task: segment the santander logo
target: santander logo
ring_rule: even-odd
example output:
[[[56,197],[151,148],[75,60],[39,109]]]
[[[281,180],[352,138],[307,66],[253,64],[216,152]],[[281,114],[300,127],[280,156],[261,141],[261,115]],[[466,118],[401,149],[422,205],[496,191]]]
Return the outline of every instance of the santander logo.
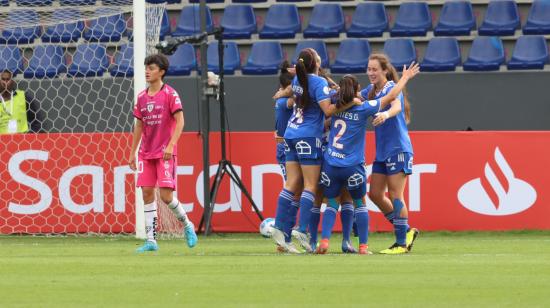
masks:
[[[528,183],[520,179],[516,178],[513,171],[498,147],[496,147],[494,154],[495,163],[497,168],[493,169],[488,163],[485,164],[484,177],[473,179],[462,186],[458,192],[458,198],[461,204],[469,210],[481,214],[495,216],[502,216],[515,214],[524,211],[532,206],[536,200],[537,194],[534,188]]]

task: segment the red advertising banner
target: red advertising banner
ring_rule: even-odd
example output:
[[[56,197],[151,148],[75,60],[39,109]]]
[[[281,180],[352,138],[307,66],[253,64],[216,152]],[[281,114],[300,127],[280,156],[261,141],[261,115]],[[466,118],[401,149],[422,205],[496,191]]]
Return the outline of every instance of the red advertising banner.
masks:
[[[545,163],[546,157],[550,157],[550,132],[412,132],[411,136],[415,153],[413,173],[409,178],[405,193],[405,200],[410,213],[410,224],[423,230],[483,230],[550,229],[550,222],[546,217],[550,211],[550,191],[544,189],[550,181],[550,174]],[[132,232],[135,224],[133,175],[126,165],[130,142],[130,134],[98,133],[84,134],[4,135],[0,137],[3,149],[0,154],[0,233]],[[271,132],[259,133],[232,133],[228,141],[228,156],[265,217],[274,217],[277,198],[283,184],[281,172],[275,158],[275,143]],[[184,133],[179,143],[178,154],[178,197],[194,222],[198,223],[203,211],[202,160],[201,139],[194,133]],[[240,190],[225,178],[219,191],[212,223],[215,232],[257,232],[260,221]],[[373,203],[367,201],[371,213],[370,231],[387,231],[393,229]],[[220,153],[219,134],[212,133],[210,176],[215,174]],[[373,134],[367,134],[367,174],[370,174],[374,149]]]

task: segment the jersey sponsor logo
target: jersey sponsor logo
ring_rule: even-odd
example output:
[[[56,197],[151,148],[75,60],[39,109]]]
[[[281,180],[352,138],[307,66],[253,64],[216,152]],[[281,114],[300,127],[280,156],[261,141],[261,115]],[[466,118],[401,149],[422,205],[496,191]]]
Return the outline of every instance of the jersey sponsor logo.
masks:
[[[348,186],[351,187],[356,187],[360,185],[365,182],[364,177],[364,176],[358,173],[354,173],[353,175],[348,178]]]
[[[461,187],[458,192],[458,198],[460,203],[468,210],[481,214],[493,216],[502,216],[516,214],[524,211],[531,207],[535,202],[537,198],[537,192],[530,184],[520,179],[516,178],[514,172],[498,147],[496,147],[494,154],[497,170],[502,176],[499,178],[492,167],[486,162],[483,177],[474,179],[468,182]]]

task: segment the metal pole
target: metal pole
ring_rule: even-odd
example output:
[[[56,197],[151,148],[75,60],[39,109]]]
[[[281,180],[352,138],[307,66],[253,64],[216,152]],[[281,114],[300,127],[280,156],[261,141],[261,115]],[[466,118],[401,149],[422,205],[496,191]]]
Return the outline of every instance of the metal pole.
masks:
[[[201,42],[200,47],[201,83],[202,87],[201,100],[203,125],[202,129],[203,149],[203,203],[205,212],[210,212],[210,178],[209,137],[210,127],[209,122],[210,118],[209,113],[209,102],[206,93],[208,85],[208,79],[207,72],[208,74],[207,61],[207,41],[206,39]],[[200,0],[199,6],[200,16],[200,32],[202,33],[206,32],[206,0]],[[208,226],[205,230],[205,235],[207,233]]]

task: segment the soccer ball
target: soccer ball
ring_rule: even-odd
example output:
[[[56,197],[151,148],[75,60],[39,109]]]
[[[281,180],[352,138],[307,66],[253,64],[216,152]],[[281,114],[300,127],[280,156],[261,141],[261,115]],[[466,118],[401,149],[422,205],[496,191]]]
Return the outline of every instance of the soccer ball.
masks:
[[[259,231],[262,236],[268,238],[272,236],[273,229],[275,224],[275,219],[273,218],[266,218],[260,225]]]

